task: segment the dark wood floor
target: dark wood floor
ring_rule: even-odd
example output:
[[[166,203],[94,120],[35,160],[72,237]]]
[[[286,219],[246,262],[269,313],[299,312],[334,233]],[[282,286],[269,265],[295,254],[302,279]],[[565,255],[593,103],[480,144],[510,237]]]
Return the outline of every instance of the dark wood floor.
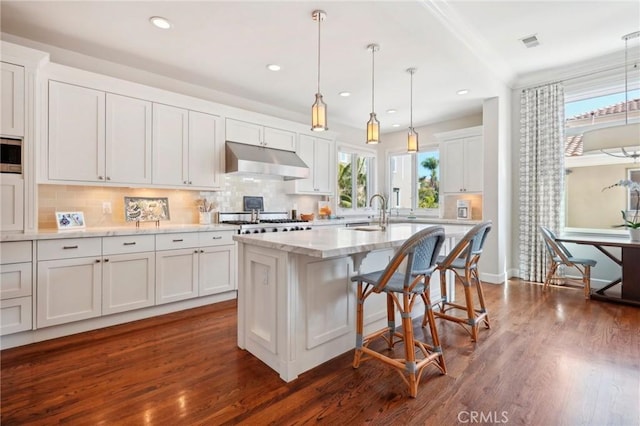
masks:
[[[373,360],[354,370],[351,366],[352,350],[286,384],[278,375],[245,351],[236,348],[236,306],[232,301],[111,328],[1,351],[1,425],[52,424],[94,425],[105,424],[189,425],[246,424],[255,425],[321,423],[331,425],[375,424],[388,425],[435,425],[507,423],[511,425],[640,425],[640,308],[582,299],[581,289],[553,288],[544,294],[539,285],[513,281],[504,285],[485,285],[493,329],[481,329],[479,342],[475,345],[459,326],[439,320],[438,324],[449,373],[443,376],[430,367],[420,385],[417,399],[410,399],[399,374]]]

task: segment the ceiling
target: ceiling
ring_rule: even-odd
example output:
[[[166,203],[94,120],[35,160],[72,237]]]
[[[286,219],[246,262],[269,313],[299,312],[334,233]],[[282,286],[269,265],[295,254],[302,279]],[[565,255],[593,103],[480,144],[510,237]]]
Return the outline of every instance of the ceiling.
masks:
[[[9,1],[1,0],[1,32],[144,70],[280,108],[300,115],[309,114],[317,87],[318,24],[311,19],[311,12],[316,9],[326,10],[327,18],[321,25],[321,69],[320,90],[328,106],[329,122],[364,130],[372,105],[372,57],[366,46],[371,43],[379,43],[380,49],[375,55],[375,107],[383,132],[396,131],[410,124],[410,78],[406,68],[417,67],[414,77],[413,121],[417,126],[480,111],[482,100],[497,95],[505,85],[512,86],[521,76],[625,50],[622,36],[640,29],[640,1],[398,1],[108,1]],[[163,16],[173,23],[171,30],[161,30],[148,23],[151,16]],[[520,39],[535,34],[541,44],[527,50]],[[267,70],[266,65],[275,63],[282,67],[277,73]],[[466,95],[455,94],[460,89],[470,90]],[[338,96],[343,91],[352,92],[350,97]],[[386,112],[390,109],[398,110],[394,115]]]

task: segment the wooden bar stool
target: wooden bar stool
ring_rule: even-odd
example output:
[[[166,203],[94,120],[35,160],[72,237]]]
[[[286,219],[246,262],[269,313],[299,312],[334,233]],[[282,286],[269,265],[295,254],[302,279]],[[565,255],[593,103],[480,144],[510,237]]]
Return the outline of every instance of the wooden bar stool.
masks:
[[[470,229],[447,256],[438,256],[437,263],[437,268],[440,272],[440,280],[442,301],[440,303],[440,310],[433,313],[435,317],[458,323],[471,335],[472,341],[477,341],[479,324],[484,323],[486,328],[490,328],[490,324],[481,283],[479,278],[477,266],[487,236],[491,229],[492,222],[488,221],[479,224]],[[450,301],[447,293],[446,276],[448,271],[453,272],[455,282],[459,282],[463,285],[465,301],[464,305]],[[477,291],[479,307],[475,307],[474,298],[470,287],[475,285]],[[446,313],[451,310],[463,310],[466,314],[466,318]],[[423,322],[423,327],[431,320],[425,315]]]
[[[358,368],[361,362],[367,359],[375,358],[396,369],[409,388],[410,397],[416,397],[417,389],[423,369],[428,365],[434,364],[442,373],[446,375],[446,367],[436,328],[434,322],[430,302],[426,314],[430,319],[432,344],[417,340],[414,335],[411,312],[417,297],[428,297],[430,278],[436,267],[436,259],[444,240],[444,229],[438,225],[420,231],[411,236],[399,249],[384,270],[355,276],[350,279],[357,284],[356,348],[354,356],[353,367]],[[364,302],[370,294],[382,292],[387,294],[387,312],[388,320],[387,327],[366,336],[363,335],[364,323]],[[388,355],[370,348],[370,344],[381,337],[386,343]],[[404,358],[396,358],[392,353],[395,343],[404,342]],[[401,332],[395,327],[395,308],[399,311],[402,321]],[[400,271],[403,263],[405,267],[404,272]],[[419,354],[418,360],[415,352]]]

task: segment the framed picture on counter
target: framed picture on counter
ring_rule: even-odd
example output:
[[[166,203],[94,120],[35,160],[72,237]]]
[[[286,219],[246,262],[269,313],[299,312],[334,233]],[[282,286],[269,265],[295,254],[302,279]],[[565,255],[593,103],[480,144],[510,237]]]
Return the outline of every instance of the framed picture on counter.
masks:
[[[83,212],[55,212],[56,218],[57,227],[59,230],[76,229],[84,229],[86,226]]]

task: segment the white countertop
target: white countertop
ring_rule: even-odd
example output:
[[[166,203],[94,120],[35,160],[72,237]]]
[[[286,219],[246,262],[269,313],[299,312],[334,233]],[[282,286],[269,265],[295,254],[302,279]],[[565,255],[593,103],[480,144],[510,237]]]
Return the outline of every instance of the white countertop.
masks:
[[[281,233],[252,234],[234,235],[234,240],[242,243],[315,257],[326,258],[341,256],[388,248],[399,247],[407,239],[418,231],[434,224],[424,223],[398,223],[389,225],[385,231],[362,231],[355,228],[317,228],[307,231]],[[438,225],[443,226],[447,237],[461,238],[471,225],[464,226],[456,223],[456,225]]]
[[[41,230],[35,233],[4,233],[0,234],[0,241],[4,242],[15,241],[44,240],[50,239],[71,238],[105,237],[110,236],[131,235],[158,234],[188,232],[219,231],[236,231],[239,227],[234,225],[220,224],[203,225],[195,224],[171,225],[155,227],[156,226],[150,223],[137,229],[133,223],[131,226],[100,228],[88,228],[81,230],[67,230],[47,229]]]

